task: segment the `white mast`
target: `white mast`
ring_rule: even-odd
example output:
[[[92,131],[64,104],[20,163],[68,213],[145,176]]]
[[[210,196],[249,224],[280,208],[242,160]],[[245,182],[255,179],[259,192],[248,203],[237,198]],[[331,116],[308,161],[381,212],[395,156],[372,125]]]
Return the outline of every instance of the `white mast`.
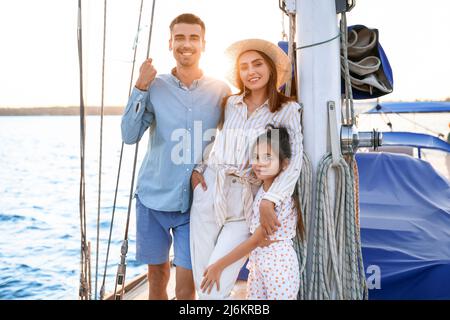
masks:
[[[320,159],[326,153],[331,151],[330,135],[328,127],[328,102],[333,100],[337,112],[335,112],[338,132],[340,132],[340,120],[337,116],[341,114],[340,91],[340,38],[336,37],[339,33],[335,4],[335,0],[296,0],[296,28],[297,32],[296,39],[297,47],[307,46],[335,38],[331,41],[319,45],[297,50],[297,73],[299,77],[297,92],[299,92],[299,102],[303,104],[304,109],[303,114],[304,150],[310,156],[313,172],[313,183],[312,190],[315,190],[316,184],[315,177]],[[306,274],[309,279],[311,267],[311,259],[307,259]],[[330,195],[335,196],[335,184],[333,180],[329,185],[331,186]],[[314,193],[311,213],[314,215],[316,206]],[[340,139],[336,133],[335,142],[338,146]],[[311,243],[310,239],[315,235],[310,231],[308,243]],[[308,250],[308,257],[312,253],[309,245]],[[313,222],[315,217],[311,217],[309,221]],[[313,231],[312,226],[306,227]]]

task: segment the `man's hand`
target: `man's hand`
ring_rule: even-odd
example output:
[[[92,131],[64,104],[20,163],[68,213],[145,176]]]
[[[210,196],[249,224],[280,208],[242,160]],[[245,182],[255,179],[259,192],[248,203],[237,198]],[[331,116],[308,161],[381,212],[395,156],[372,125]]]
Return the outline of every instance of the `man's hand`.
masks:
[[[267,237],[275,233],[281,225],[276,215],[275,210],[275,204],[269,200],[263,199],[260,204],[260,224],[266,238]]]
[[[143,91],[147,91],[148,88],[152,81],[155,79],[157,72],[153,65],[152,64],[152,59],[149,58],[144,61],[140,68],[140,72],[138,80],[136,82],[135,87],[140,90]]]
[[[196,186],[197,186],[200,182],[204,191],[208,190],[207,189],[207,186],[203,175],[197,171],[195,170],[194,169],[192,173],[191,180],[192,190],[194,190]]]

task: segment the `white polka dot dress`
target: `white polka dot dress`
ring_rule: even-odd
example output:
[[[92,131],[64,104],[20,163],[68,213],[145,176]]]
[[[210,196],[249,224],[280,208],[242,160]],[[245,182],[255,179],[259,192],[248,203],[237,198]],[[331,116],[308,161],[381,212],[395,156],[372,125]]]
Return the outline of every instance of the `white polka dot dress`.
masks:
[[[248,265],[249,273],[247,285],[247,299],[254,300],[292,300],[297,299],[300,279],[299,273],[298,260],[293,245],[292,238],[296,236],[297,213],[293,200],[290,196],[284,200],[280,205],[275,208],[276,213],[281,225],[275,234],[271,236],[271,240],[281,240],[266,247],[259,247],[251,252]],[[250,232],[253,233],[259,226],[259,206],[265,192],[261,186],[254,200],[252,214],[250,218]]]

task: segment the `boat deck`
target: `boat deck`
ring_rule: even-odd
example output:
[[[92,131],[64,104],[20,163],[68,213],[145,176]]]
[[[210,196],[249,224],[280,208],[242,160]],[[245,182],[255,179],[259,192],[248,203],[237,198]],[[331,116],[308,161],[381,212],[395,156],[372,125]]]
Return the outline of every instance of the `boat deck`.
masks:
[[[148,288],[147,273],[143,273],[133,279],[125,285],[125,292],[123,300],[148,300]],[[231,295],[232,300],[244,300],[246,296],[246,281],[238,280],[236,283]],[[167,289],[169,300],[175,300],[175,268],[171,268],[170,278]],[[105,296],[105,300],[114,300],[114,293],[110,293]]]

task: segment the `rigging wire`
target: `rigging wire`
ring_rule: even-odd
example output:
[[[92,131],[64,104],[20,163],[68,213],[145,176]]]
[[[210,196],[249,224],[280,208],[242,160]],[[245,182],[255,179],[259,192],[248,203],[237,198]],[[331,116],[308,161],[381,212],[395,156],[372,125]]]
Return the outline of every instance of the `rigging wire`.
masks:
[[[80,91],[80,178],[79,201],[80,227],[81,238],[80,259],[80,276],[79,299],[86,300],[90,299],[90,281],[88,281],[88,276],[90,272],[89,261],[88,247],[86,239],[86,214],[85,191],[85,141],[86,133],[85,108],[83,86],[83,61],[82,52],[83,54],[82,45],[82,9],[81,0],[78,0],[77,35],[78,55],[80,82],[79,81]]]
[[[282,26],[281,36],[283,41],[287,41],[288,39],[288,37],[286,33],[285,26],[285,17],[284,19],[285,15],[283,11],[281,13],[281,28]]]
[[[296,48],[296,50],[302,50],[308,48],[325,44],[334,40],[341,37],[341,33],[338,33],[337,35],[329,39],[322,41],[314,43],[307,45],[301,46]]]
[[[397,112],[394,112],[390,111],[399,117],[411,123],[436,135],[436,136],[443,135],[443,134],[432,129],[428,127],[423,125],[418,122],[408,118],[409,117],[404,116]],[[390,110],[388,108],[384,107],[383,108]],[[382,113],[387,116],[387,115],[386,113]],[[392,132],[392,127],[391,130]]]
[[[294,51],[295,41],[296,26],[295,19],[295,14],[291,13],[288,14],[289,20],[289,31],[288,52],[288,57],[291,64],[295,66],[295,63],[293,63],[295,59],[294,54],[295,56],[295,49]],[[292,90],[292,85],[296,83],[295,81],[293,82],[294,79],[290,79],[286,84],[285,91],[286,96],[291,96]],[[294,75],[296,72],[296,70],[294,70]]]
[[[341,41],[341,48],[344,60],[342,65],[341,63],[341,68],[344,73],[345,87],[345,95],[346,113],[345,124],[352,125],[356,124],[355,111],[354,113],[353,95],[352,88],[350,78],[350,74],[348,62],[348,50],[347,45],[348,41],[347,22],[346,16],[345,12],[341,14],[340,29],[340,33],[342,34]]]
[[[117,200],[118,188],[120,179],[121,167],[122,163],[124,146],[124,142],[122,140],[121,147],[117,174],[115,191],[113,203],[113,208],[111,218],[109,234],[107,248],[106,258],[104,268],[101,290],[100,291],[100,299],[103,300],[105,293],[105,288],[106,276],[109,258],[110,248],[111,243],[113,226],[114,224],[115,212]],[[138,20],[136,38],[134,48],[131,72],[129,89],[128,94],[128,98],[131,94],[132,84],[134,73],[136,57],[138,45],[138,38],[139,36],[143,4],[143,0],[141,0]]]
[[[130,190],[127,217],[124,238],[121,249],[121,256],[117,274],[114,295],[116,300],[122,299],[124,292],[124,288],[126,272],[126,257],[128,250],[128,234],[130,218],[131,211],[131,207],[133,196],[134,184],[138,152],[139,145],[139,141],[136,141],[135,155],[133,165],[132,178]],[[150,25],[148,42],[147,47],[147,53],[146,58],[149,58],[152,33],[154,16],[154,12],[155,4],[156,0],[152,0],[152,8]],[[120,285],[120,292],[117,292],[117,286]]]
[[[103,29],[103,42],[102,65],[102,72],[101,95],[100,128],[100,135],[99,158],[98,185],[98,196],[97,219],[97,227],[96,250],[95,278],[95,290],[94,297],[97,301],[98,270],[99,260],[99,247],[100,225],[100,217],[101,195],[101,188],[102,166],[103,137],[104,104],[104,93],[105,71],[105,62],[106,40],[106,32],[107,4],[107,0],[104,0],[104,6]]]

